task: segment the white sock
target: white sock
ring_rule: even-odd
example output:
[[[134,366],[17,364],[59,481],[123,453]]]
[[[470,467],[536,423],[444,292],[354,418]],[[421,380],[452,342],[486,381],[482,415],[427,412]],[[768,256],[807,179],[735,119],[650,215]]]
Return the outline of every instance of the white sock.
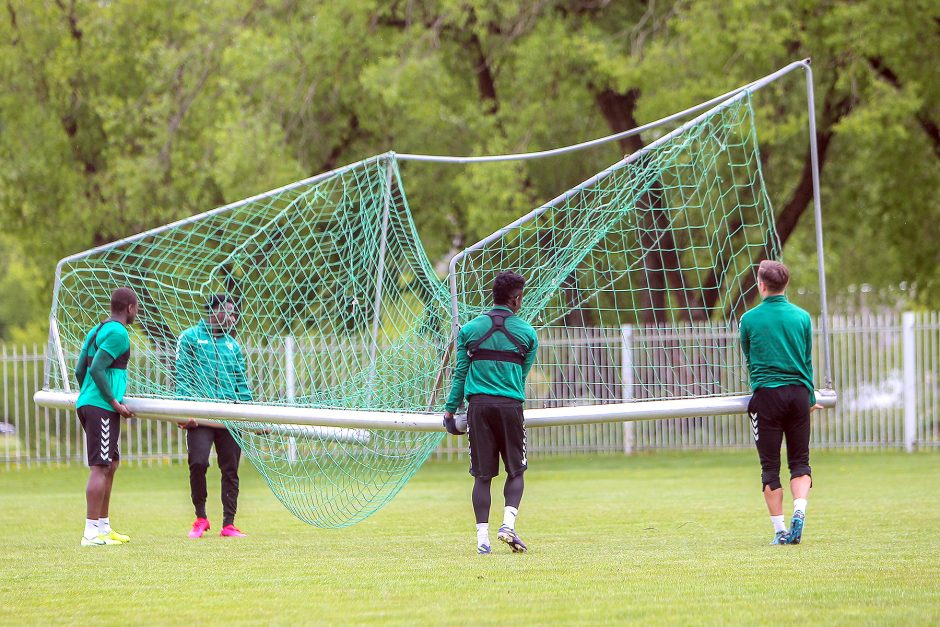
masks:
[[[98,528],[98,521],[95,519],[86,519],[85,530],[83,536],[88,539],[92,539],[96,537],[99,533]]]
[[[794,499],[793,503],[794,509],[794,514],[799,511],[805,516],[805,513],[807,505],[807,499]]]
[[[109,517],[98,518],[98,533],[102,533],[107,534],[112,530],[109,521]]]
[[[489,528],[488,523],[476,523],[477,535],[477,542],[478,546],[483,545],[491,546],[489,535]]]
[[[779,532],[786,531],[784,519],[784,515],[780,515],[776,516],[771,515],[770,518],[774,528],[775,533]]]
[[[514,529],[515,520],[518,514],[518,509],[510,506],[506,506],[504,510],[504,515],[503,526],[509,527],[510,529]]]

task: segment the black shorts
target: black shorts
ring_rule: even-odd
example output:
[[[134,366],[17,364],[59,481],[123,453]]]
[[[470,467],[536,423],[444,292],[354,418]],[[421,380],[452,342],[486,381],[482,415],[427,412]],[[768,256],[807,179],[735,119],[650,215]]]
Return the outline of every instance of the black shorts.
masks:
[[[88,466],[108,466],[113,462],[120,459],[119,447],[120,431],[120,415],[116,412],[89,405],[78,408],[78,416],[86,435]]]
[[[470,396],[467,417],[470,457],[470,474],[481,479],[489,479],[499,475],[499,459],[501,456],[507,473],[511,478],[524,472],[527,468],[526,441],[522,402],[514,399],[479,394]]]
[[[748,408],[752,431],[762,468],[762,489],[769,486],[772,491],[781,487],[779,476],[781,444],[785,436],[787,447],[787,456],[791,479],[812,474],[809,462],[809,451],[811,427],[810,417],[809,390],[801,385],[788,385],[774,388],[759,388],[752,395]]]

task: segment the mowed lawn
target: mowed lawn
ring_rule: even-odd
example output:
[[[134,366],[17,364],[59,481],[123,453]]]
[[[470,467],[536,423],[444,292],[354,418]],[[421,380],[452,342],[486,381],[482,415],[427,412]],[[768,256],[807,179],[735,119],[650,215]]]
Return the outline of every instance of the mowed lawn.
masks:
[[[491,557],[477,557],[469,494],[472,482],[463,463],[429,462],[386,508],[363,523],[341,530],[322,530],[299,523],[277,502],[250,464],[244,463],[238,525],[251,536],[232,540],[215,535],[221,523],[217,467],[210,468],[210,510],[213,532],[199,542],[185,538],[192,518],[185,467],[123,467],[116,480],[111,521],[134,540],[126,546],[85,548],[78,546],[84,518],[84,468],[0,471],[0,624],[234,624],[541,624],[568,623],[937,624],[940,620],[940,454],[817,452],[813,460],[816,485],[811,494],[803,545],[770,547],[771,528],[761,499],[756,455],[752,452],[691,452],[633,456],[586,456],[532,459],[518,527],[531,552],[516,556],[498,542]],[[493,540],[501,517],[501,480],[494,481]]]

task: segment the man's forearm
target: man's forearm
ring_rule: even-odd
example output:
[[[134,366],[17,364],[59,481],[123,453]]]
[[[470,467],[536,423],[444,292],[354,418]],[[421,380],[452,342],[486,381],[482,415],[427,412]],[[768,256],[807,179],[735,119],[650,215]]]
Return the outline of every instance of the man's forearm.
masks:
[[[445,410],[452,413],[456,412],[463,400],[465,388],[465,380],[453,380],[451,390],[445,408]]]
[[[106,372],[107,368],[99,366],[97,362],[92,364],[89,374],[98,388],[103,399],[110,404],[111,402],[115,400],[111,390]]]
[[[445,409],[451,412],[455,412],[462,402],[464,398],[466,376],[469,370],[469,358],[466,354],[466,347],[462,342],[458,347],[458,356],[451,387],[451,391],[446,402]]]

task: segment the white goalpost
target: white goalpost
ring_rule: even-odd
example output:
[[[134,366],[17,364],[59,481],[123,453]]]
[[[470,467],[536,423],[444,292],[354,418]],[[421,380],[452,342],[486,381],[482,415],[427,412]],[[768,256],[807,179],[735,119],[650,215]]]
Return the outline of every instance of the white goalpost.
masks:
[[[771,201],[765,189],[751,101],[755,92],[798,71],[805,72],[820,298],[822,382],[817,398],[825,408],[833,405],[812,75],[806,59],[696,106],[629,131],[562,148],[523,154],[463,157],[387,153],[62,259],[56,269],[44,387],[34,398],[41,407],[73,410],[77,398],[70,367],[114,287],[129,286],[138,293],[142,309],[133,333],[127,406],[140,417],[181,422],[193,418],[227,426],[283,503],[300,518],[317,526],[344,526],[366,518],[393,497],[444,437],[439,407],[448,389],[456,330],[488,307],[491,282],[498,270],[513,269],[527,278],[522,315],[540,334],[540,350],[528,384],[525,417],[527,427],[744,414],[749,396],[736,335],[738,317],[754,298],[756,263],[781,254]],[[438,278],[416,234],[398,164],[405,161],[459,164],[545,158],[584,149],[664,126],[671,129],[653,142],[453,256],[445,281]],[[208,296],[229,293],[239,304],[238,340],[244,347],[255,399],[249,403],[180,396],[176,386],[175,343],[181,332],[200,320]]]

